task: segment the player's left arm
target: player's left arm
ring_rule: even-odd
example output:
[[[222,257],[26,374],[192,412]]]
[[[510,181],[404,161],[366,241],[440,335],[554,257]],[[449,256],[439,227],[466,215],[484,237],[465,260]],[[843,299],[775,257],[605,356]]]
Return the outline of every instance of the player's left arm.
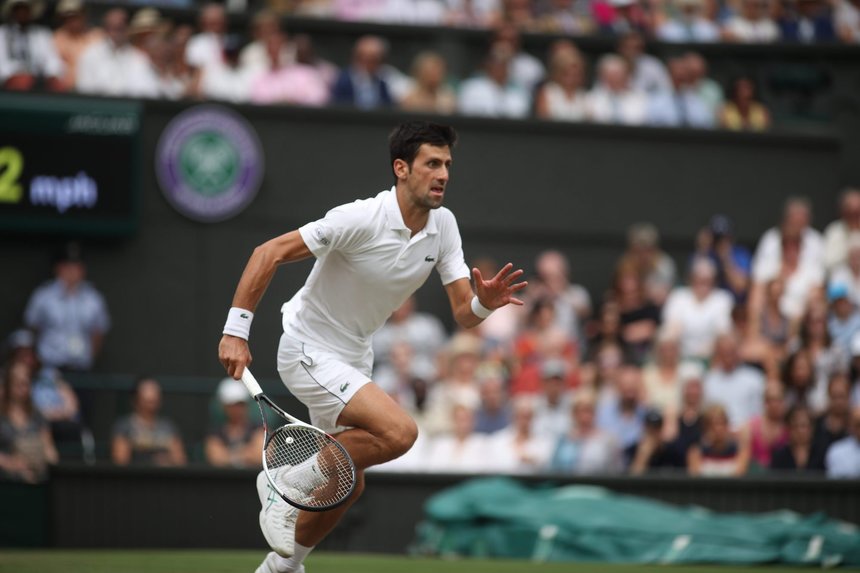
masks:
[[[445,285],[454,318],[459,325],[465,328],[472,328],[481,323],[485,317],[481,317],[473,311],[472,297],[477,297],[480,306],[489,311],[493,311],[508,304],[523,305],[523,301],[515,296],[517,292],[528,286],[526,281],[516,282],[523,274],[523,269],[512,270],[514,264],[508,263],[492,278],[485,280],[477,268],[472,268],[472,274],[475,286],[474,292],[468,278],[462,278]]]

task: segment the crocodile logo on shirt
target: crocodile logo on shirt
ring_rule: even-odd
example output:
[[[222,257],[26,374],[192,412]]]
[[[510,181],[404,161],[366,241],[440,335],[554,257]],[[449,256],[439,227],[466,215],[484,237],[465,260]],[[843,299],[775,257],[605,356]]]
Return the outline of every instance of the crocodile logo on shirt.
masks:
[[[340,392],[343,393],[346,391],[350,384],[348,381],[340,386]]]
[[[434,262],[435,260],[435,258],[431,256],[427,255],[424,260],[427,262]]]

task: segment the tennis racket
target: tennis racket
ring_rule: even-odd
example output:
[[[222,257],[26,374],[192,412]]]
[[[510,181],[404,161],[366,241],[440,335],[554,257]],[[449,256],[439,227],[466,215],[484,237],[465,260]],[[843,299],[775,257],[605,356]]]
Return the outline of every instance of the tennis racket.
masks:
[[[332,509],[345,502],[353,492],[356,482],[356,470],[353,461],[343,446],[327,433],[298,419],[287,413],[266,396],[249,369],[245,368],[241,377],[242,381],[260,408],[265,435],[262,457],[263,469],[272,488],[288,503],[302,510],[318,512]],[[264,406],[288,422],[272,431],[269,427]]]

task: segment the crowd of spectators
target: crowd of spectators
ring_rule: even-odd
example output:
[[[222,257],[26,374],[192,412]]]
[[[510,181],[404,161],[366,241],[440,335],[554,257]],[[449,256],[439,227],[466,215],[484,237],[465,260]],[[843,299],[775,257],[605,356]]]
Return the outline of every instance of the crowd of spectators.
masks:
[[[731,219],[717,214],[691,239],[690,253],[673,259],[660,248],[658,230],[648,222],[633,225],[606,292],[592,293],[578,283],[566,257],[556,250],[538,254],[522,307],[508,306],[496,311],[477,328],[448,334],[437,316],[418,311],[413,298],[397,309],[374,339],[375,382],[416,418],[420,431],[418,441],[408,454],[379,468],[388,471],[423,472],[599,474],[685,472],[693,476],[739,476],[759,472],[818,472],[835,478],[860,476],[860,190],[848,190],[840,197],[840,218],[827,226],[823,234],[811,226],[811,204],[803,198],[787,199],[779,223],[762,235],[753,251],[737,243]],[[58,457],[55,441],[83,440],[87,395],[63,381],[63,373],[89,369],[110,323],[103,296],[87,281],[79,250],[71,245],[55,260],[55,278],[35,290],[24,314],[25,327],[10,336],[0,391],[0,470],[9,476],[35,482]],[[258,466],[262,435],[243,384],[227,377],[212,395],[211,424],[201,445],[184,442],[175,424],[161,415],[162,389],[157,379],[142,376],[134,386],[130,412],[116,421],[109,437],[109,458],[116,464],[180,465],[197,460],[221,467]],[[488,271],[498,265],[481,258],[473,264]]]
[[[736,41],[743,42],[827,40],[836,38],[837,30],[860,40],[860,22],[854,0],[839,0],[839,10],[831,10],[823,0],[796,0],[780,3],[779,18],[769,19],[765,0],[722,3],[688,0],[667,4],[666,14],[659,17],[657,7],[624,0],[581,2],[465,2],[443,9],[442,2],[424,0],[418,9],[406,2],[347,2],[359,12],[349,17],[332,3],[298,2],[294,10],[348,18],[370,9],[393,9],[405,17],[438,12],[441,18],[467,24],[480,14],[480,23],[493,29],[482,63],[470,76],[454,78],[443,55],[428,49],[415,56],[409,70],[401,70],[387,62],[388,44],[383,37],[365,36],[355,41],[349,62],[332,62],[318,56],[310,35],[285,33],[279,13],[267,8],[253,15],[247,36],[230,32],[227,7],[209,3],[200,9],[197,27],[170,22],[151,6],[131,12],[123,6],[105,10],[96,26],[82,0],[59,0],[54,12],[55,31],[41,25],[42,3],[36,0],[5,0],[0,28],[0,82],[6,90],[38,89],[135,98],[206,99],[237,103],[351,106],[362,109],[397,108],[410,111],[621,124],[762,130],[772,123],[753,76],[738,74],[723,86],[709,77],[707,61],[696,51],[680,51],[663,61],[645,52],[645,41],[654,37],[669,42]],[[590,62],[569,37],[552,42],[543,60],[521,48],[521,31],[543,29],[567,32],[610,31],[616,39],[615,49]],[[833,24],[830,15],[854,14]],[[333,12],[319,12],[325,3]]]

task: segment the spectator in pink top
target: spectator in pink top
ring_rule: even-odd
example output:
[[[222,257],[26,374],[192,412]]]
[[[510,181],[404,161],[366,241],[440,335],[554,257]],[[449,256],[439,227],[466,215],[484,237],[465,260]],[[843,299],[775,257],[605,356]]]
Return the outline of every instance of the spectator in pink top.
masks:
[[[321,73],[314,67],[297,63],[281,62],[285,37],[281,34],[275,34],[266,39],[266,46],[270,68],[255,80],[252,87],[251,98],[253,102],[262,104],[283,103],[310,106],[321,106],[327,103],[329,95],[329,89]]]
[[[752,462],[761,468],[769,468],[773,452],[788,443],[788,428],[786,422],[786,415],[787,409],[782,386],[777,382],[771,382],[766,387],[764,393],[764,408],[762,414],[751,419],[742,435],[743,439],[747,440]]]

